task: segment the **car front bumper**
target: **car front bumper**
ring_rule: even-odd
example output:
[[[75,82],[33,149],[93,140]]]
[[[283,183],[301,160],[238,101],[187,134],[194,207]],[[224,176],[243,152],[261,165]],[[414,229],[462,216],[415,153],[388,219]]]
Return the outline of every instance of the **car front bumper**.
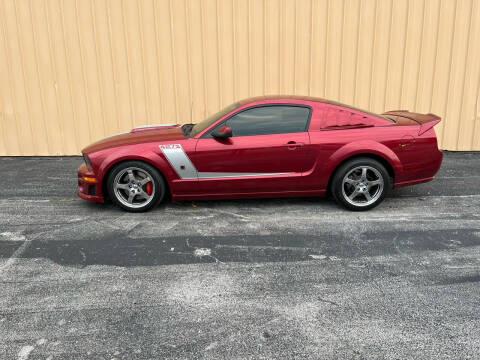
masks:
[[[104,199],[102,195],[102,185],[100,180],[96,176],[94,172],[87,167],[86,163],[82,163],[82,164],[78,169],[78,190],[77,195],[81,198],[88,201],[99,202],[104,202]]]

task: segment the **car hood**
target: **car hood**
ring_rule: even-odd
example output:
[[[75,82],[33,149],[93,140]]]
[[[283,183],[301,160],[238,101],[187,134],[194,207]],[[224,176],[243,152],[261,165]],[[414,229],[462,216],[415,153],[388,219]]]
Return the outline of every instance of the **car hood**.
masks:
[[[187,138],[183,133],[179,125],[173,124],[164,124],[160,125],[155,125],[143,126],[132,129],[130,132],[118,134],[104,138],[96,142],[91,144],[82,150],[82,154],[88,154],[110,148],[141,143],[170,141],[186,139]]]

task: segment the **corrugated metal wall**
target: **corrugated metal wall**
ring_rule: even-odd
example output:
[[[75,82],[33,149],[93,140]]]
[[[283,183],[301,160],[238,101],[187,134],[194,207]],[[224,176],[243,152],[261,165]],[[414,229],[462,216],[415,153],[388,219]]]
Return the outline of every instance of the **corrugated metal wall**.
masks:
[[[407,109],[441,115],[444,119],[437,129],[442,149],[480,150],[480,0],[167,0],[0,0],[0,155],[78,154],[83,146],[106,135],[127,130],[136,125],[152,123],[190,122],[192,112],[194,123],[235,100],[256,95],[281,93],[320,96],[379,112],[385,109]]]

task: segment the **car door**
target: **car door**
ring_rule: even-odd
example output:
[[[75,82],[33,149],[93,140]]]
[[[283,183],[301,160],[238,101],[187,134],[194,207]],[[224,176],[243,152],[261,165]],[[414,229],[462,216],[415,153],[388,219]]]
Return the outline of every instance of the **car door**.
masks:
[[[307,130],[312,110],[307,106],[277,105],[272,104],[253,107],[241,110],[208,131],[198,140],[192,161],[197,168],[200,190],[205,193],[218,194],[250,193],[292,191],[300,190],[302,173],[305,169],[306,154],[308,150],[309,138]],[[219,139],[212,137],[212,131],[224,125],[229,126],[232,131],[232,136],[225,139]]]

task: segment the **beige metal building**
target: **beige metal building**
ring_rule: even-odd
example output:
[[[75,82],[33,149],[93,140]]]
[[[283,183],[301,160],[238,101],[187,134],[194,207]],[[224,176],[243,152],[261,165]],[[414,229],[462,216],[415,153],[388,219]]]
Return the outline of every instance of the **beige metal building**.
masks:
[[[104,0],[0,0],[0,155],[45,155],[78,154],[82,147],[97,139],[144,124],[198,121],[235,100],[262,94],[301,94],[324,97],[378,112],[396,109],[436,113],[444,119],[437,128],[441,148],[453,150],[480,150],[480,0]]]

